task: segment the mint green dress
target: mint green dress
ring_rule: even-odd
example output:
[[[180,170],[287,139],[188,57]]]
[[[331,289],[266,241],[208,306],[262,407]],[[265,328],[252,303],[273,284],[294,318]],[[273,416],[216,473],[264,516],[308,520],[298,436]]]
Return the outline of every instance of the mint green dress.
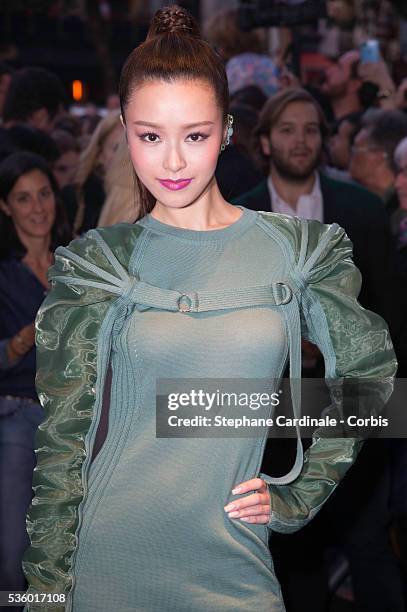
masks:
[[[361,278],[351,259],[351,244],[341,228],[274,214],[259,213],[243,208],[240,219],[225,229],[205,231],[187,230],[164,224],[148,215],[134,225],[124,224],[92,231],[59,251],[50,275],[53,287],[37,318],[38,371],[36,388],[48,417],[38,431],[34,499],[26,521],[31,540],[23,565],[30,587],[28,592],[66,593],[65,606],[55,603],[53,610],[71,612],[254,612],[282,612],[284,607],[268,544],[270,531],[293,532],[311,520],[355,459],[361,443],[354,439],[324,439],[317,436],[303,459],[301,442],[297,440],[297,459],[290,473],[278,480],[261,473],[270,488],[272,513],[268,525],[246,523],[228,517],[222,507],[235,498],[230,492],[237,484],[259,475],[267,432],[261,437],[160,438],[156,436],[156,383],[158,379],[280,379],[289,359],[294,413],[300,414],[300,396],[294,380],[300,376],[300,331],[319,346],[324,355],[328,378],[371,375],[381,379],[383,399],[390,394],[396,363],[387,327],[380,317],[361,308],[357,301]],[[90,460],[101,411],[104,382],[109,361],[112,375],[107,438],[94,461]],[[33,602],[25,610],[39,610]]]

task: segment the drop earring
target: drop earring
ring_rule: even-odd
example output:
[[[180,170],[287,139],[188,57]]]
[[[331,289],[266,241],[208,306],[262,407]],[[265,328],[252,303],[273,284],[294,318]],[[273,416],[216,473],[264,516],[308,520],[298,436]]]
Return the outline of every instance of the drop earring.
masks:
[[[225,142],[221,144],[220,151],[224,151],[226,147],[230,144],[230,139],[233,134],[233,126],[232,128],[233,122],[233,117],[230,113],[227,116],[227,126],[228,124],[227,130],[227,134]]]

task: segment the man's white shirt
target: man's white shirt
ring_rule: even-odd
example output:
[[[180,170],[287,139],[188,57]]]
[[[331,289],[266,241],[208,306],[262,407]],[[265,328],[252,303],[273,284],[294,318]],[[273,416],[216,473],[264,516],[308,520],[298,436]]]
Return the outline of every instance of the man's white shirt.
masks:
[[[317,172],[315,172],[315,179],[313,188],[311,192],[303,195],[298,199],[296,208],[294,208],[282,199],[277,192],[273,184],[271,176],[270,174],[267,181],[271,200],[273,212],[309,219],[314,219],[323,222],[323,199],[321,189],[319,176]]]

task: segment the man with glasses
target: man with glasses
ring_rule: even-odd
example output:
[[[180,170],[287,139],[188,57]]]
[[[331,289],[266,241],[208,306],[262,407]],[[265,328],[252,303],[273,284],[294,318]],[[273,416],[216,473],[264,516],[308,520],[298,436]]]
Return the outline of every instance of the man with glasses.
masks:
[[[363,117],[362,127],[355,137],[352,149],[349,169],[352,179],[379,196],[384,202],[390,214],[398,206],[395,196],[394,188],[397,169],[394,160],[394,153],[397,146],[402,139],[407,136],[407,115],[400,110],[371,110]]]

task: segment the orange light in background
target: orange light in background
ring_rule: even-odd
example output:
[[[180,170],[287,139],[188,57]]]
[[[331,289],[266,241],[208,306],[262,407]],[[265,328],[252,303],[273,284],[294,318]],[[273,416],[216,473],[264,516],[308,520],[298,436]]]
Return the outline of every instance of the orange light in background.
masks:
[[[72,83],[72,96],[75,101],[81,101],[83,97],[84,91],[82,81],[78,80],[74,80]]]

